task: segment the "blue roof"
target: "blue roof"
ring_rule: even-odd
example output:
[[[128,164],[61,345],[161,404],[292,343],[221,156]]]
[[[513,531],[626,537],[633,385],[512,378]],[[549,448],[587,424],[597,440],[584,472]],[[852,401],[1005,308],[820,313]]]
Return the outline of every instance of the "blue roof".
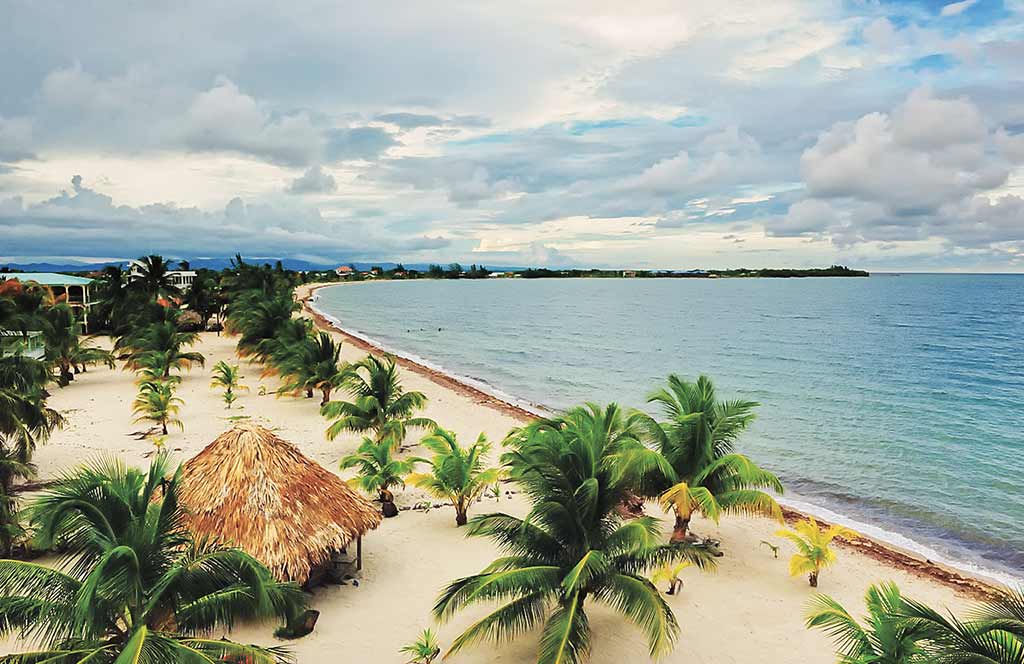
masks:
[[[56,273],[40,272],[28,272],[24,273],[14,273],[0,274],[0,276],[15,279],[22,282],[35,282],[44,286],[62,286],[77,285],[82,286],[91,284],[94,280],[87,278]]]

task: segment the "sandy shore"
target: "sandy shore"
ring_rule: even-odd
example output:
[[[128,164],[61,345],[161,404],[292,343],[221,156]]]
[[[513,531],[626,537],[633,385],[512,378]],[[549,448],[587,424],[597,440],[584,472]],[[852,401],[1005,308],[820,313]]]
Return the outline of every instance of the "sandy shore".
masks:
[[[429,611],[439,589],[453,578],[476,572],[496,556],[487,541],[463,538],[448,507],[424,512],[405,511],[365,537],[361,584],[318,589],[311,602],[322,613],[314,634],[289,644],[301,663],[371,662],[385,664],[407,661],[397,650],[430,624]],[[836,661],[827,636],[803,628],[803,611],[812,592],[805,579],[787,575],[788,548],[783,544],[778,560],[760,542],[765,539],[781,544],[773,535],[777,525],[768,521],[731,517],[717,525],[697,519],[694,530],[721,539],[726,555],[713,575],[687,569],[683,593],[670,599],[683,630],[675,651],[663,661],[716,664],[757,662],[783,664],[796,660],[824,664]],[[252,388],[229,411],[209,385],[210,367],[221,359],[236,362],[233,339],[204,332],[197,350],[207,355],[207,368],[186,373],[179,392],[185,403],[181,415],[186,430],[172,433],[167,445],[181,461],[197,453],[240,416],[271,427],[329,469],[336,469],[339,457],[355,449],[359,439],[349,434],[327,442],[316,399],[274,397],[275,379],[260,377],[261,368],[242,362],[245,383]],[[79,377],[67,389],[55,389],[51,404],[66,415],[69,424],[36,453],[41,478],[50,478],[84,460],[103,454],[116,454],[130,463],[145,465],[152,445],[131,435],[147,427],[131,422],[130,405],[136,390],[130,373],[98,367]],[[861,613],[863,592],[870,583],[893,580],[911,597],[960,612],[969,598],[968,592],[879,554],[843,547],[837,567],[823,572],[820,590],[836,597],[855,613]],[[403,363],[405,387],[422,391],[430,397],[426,414],[468,441],[482,431],[496,442],[529,414],[437,374]],[[593,633],[594,664],[648,661],[641,635],[601,606],[589,606]],[[529,636],[499,647],[487,645],[466,651],[448,660],[468,664],[533,662],[537,638]],[[276,643],[268,626],[248,626],[234,630],[233,638],[247,642]],[[480,503],[475,512],[498,509],[522,515],[527,506],[514,496]],[[464,614],[438,630],[443,646],[483,611]],[[365,344],[334,331],[345,343],[342,359],[355,360],[366,352]],[[422,497],[410,489],[397,494],[399,505],[411,505]],[[309,296],[309,287],[302,288],[299,297]],[[261,385],[271,394],[259,396]]]

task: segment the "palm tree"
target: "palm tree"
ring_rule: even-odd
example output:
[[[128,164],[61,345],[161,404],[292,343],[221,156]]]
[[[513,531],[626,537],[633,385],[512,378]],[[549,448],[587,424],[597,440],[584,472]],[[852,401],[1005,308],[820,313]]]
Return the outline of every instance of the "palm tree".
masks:
[[[332,440],[344,430],[359,432],[373,431],[375,441],[389,439],[396,448],[403,442],[409,427],[434,428],[438,425],[431,419],[412,415],[426,405],[427,398],[423,393],[416,391],[406,391],[402,388],[395,359],[388,355],[381,356],[367,355],[364,359],[349,368],[341,385],[353,399],[351,402],[331,401],[322,406],[320,414],[334,421],[327,431],[327,437]]]
[[[419,459],[414,461],[430,464],[431,473],[413,473],[407,478],[407,482],[430,493],[434,497],[449,501],[456,510],[456,526],[467,524],[469,506],[489,488],[501,479],[501,468],[486,467],[486,459],[492,448],[482,432],[475,443],[467,448],[460,447],[453,432],[438,428],[434,433],[423,438],[421,444],[435,453],[431,460]]]
[[[651,577],[651,581],[656,584],[660,582],[665,582],[669,585],[666,594],[670,595],[674,595],[682,588],[683,584],[680,575],[684,569],[693,566],[689,561],[681,561],[674,564],[667,564],[656,569]]]
[[[36,446],[45,441],[53,430],[63,424],[63,418],[58,412],[46,405],[47,394],[44,387],[49,378],[49,370],[44,362],[20,355],[0,357],[0,448],[11,452],[14,459],[24,464],[29,463]],[[7,493],[11,487],[8,479],[0,471],[0,489]]]
[[[711,378],[701,375],[694,384],[674,375],[669,375],[667,388],[657,390],[648,397],[648,402],[660,405],[668,421],[660,423],[648,417],[644,418],[646,433],[658,456],[644,450],[634,452],[630,459],[643,473],[642,487],[647,495],[660,495],[662,504],[676,513],[672,541],[686,540],[692,515],[697,512],[716,522],[723,512],[762,515],[782,521],[781,509],[773,497],[760,489],[769,489],[781,494],[784,487],[775,475],[761,468],[747,457],[734,451],[736,440],[754,419],[753,409],[759,404],[749,401],[718,401]]]
[[[586,612],[587,600],[603,602],[643,631],[653,658],[670,651],[679,632],[676,617],[644,573],[651,568],[686,559],[704,568],[714,562],[703,545],[661,543],[658,521],[650,516],[624,521],[617,509],[636,480],[623,470],[621,450],[633,443],[620,437],[622,413],[614,404],[605,409],[594,406],[574,409],[561,418],[533,423],[511,435],[507,442],[514,448],[503,457],[512,478],[518,482],[533,505],[525,520],[499,512],[475,517],[467,525],[468,535],[491,538],[506,554],[477,574],[453,581],[442,592],[434,607],[434,618],[444,622],[462,609],[477,603],[503,602],[500,607],[475,622],[453,642],[448,655],[482,639],[497,641],[517,637],[542,624],[538,660],[542,664],[574,664],[586,660],[590,647],[590,626]]]
[[[45,359],[50,366],[57,370],[56,383],[63,388],[72,381],[80,366],[103,363],[113,367],[113,360],[110,353],[80,338],[80,327],[76,316],[70,305],[59,303],[42,311],[47,323],[43,327],[43,337],[45,344]]]
[[[259,343],[264,340],[274,338],[281,327],[292,318],[292,313],[298,310],[300,306],[294,299],[290,292],[272,296],[259,292],[253,292],[245,297],[241,297],[229,304],[226,328],[228,332],[240,334],[237,346],[240,355],[246,357],[257,352]]]
[[[857,533],[845,527],[833,524],[823,531],[813,516],[795,523],[793,530],[781,529],[776,532],[776,536],[785,538],[796,546],[797,551],[790,560],[790,575],[795,576],[806,573],[811,587],[817,587],[819,574],[821,570],[831,566],[836,560],[835,552],[831,549],[831,544],[836,537],[852,538],[857,537]]]
[[[212,662],[238,658],[263,664],[290,661],[285,651],[244,645],[204,636],[215,630],[228,629],[242,618],[290,618],[303,608],[304,596],[296,585],[274,581],[266,567],[242,551],[210,542],[193,541],[183,524],[183,511],[178,502],[179,476],[161,454],[145,474],[113,460],[90,464],[60,478],[30,509],[42,547],[60,543],[61,553],[56,567],[14,560],[0,560],[0,633],[40,644],[42,651],[4,657],[7,662],[75,662],[161,664],[168,662]]]
[[[368,493],[377,493],[382,503],[382,510],[386,516],[394,516],[397,512],[390,514],[388,513],[394,506],[391,488],[405,485],[405,476],[412,472],[414,461],[396,459],[392,457],[393,445],[388,441],[376,441],[365,437],[356,452],[341,458],[340,468],[344,470],[356,468],[359,474],[349,482]]]
[[[202,271],[191,284],[184,298],[184,302],[189,308],[200,316],[202,330],[206,330],[210,317],[218,311],[220,306],[216,285],[208,275],[207,271]]]
[[[311,336],[312,321],[306,318],[291,318],[280,325],[273,337],[261,340],[253,354],[254,358],[268,365],[263,375],[283,374],[285,365],[292,361],[294,356],[298,354]],[[312,389],[308,388],[307,397],[312,398]]]
[[[316,335],[308,336],[292,350],[288,358],[278,365],[278,370],[284,379],[280,392],[284,393],[291,392],[319,390],[322,394],[321,407],[325,406],[330,400],[333,389],[337,386],[344,383],[347,377],[347,369],[338,368],[343,344],[337,343],[330,334],[320,330]]]
[[[940,664],[1022,664],[1024,658],[1024,591],[1019,590],[1002,592],[995,598],[983,603],[973,611],[968,620],[960,620],[952,615],[944,615],[924,604],[907,598],[900,613],[902,617],[920,626],[926,634],[925,648],[929,658],[925,662]]]
[[[138,259],[137,264],[137,273],[130,284],[132,288],[145,294],[154,302],[162,297],[174,297],[182,295],[180,289],[174,284],[170,274],[170,265],[160,255],[149,255]]]
[[[906,611],[906,604],[897,586],[891,582],[869,586],[865,596],[865,602],[868,612],[862,625],[835,600],[829,596],[819,595],[811,601],[806,623],[809,628],[821,629],[831,637],[836,645],[841,664],[924,664],[929,661],[921,642],[927,637],[927,631],[921,623],[903,618],[902,613]]]
[[[226,362],[222,360],[217,363],[214,367],[214,372],[210,387],[224,390],[223,398],[229,409],[236,399],[235,390],[244,391],[248,391],[248,387],[240,383],[241,376],[238,365],[230,365]]]
[[[399,652],[405,654],[410,654],[412,657],[407,664],[431,664],[440,654],[440,649],[437,638],[433,631],[427,627],[415,641],[402,647]]]
[[[25,533],[18,513],[17,502],[11,490],[15,478],[28,479],[35,476],[36,470],[34,465],[23,460],[17,452],[4,446],[0,446],[0,557],[10,557],[13,551],[15,540]]]
[[[172,320],[166,320],[148,325],[133,333],[120,338],[115,345],[115,350],[124,350],[121,359],[125,360],[125,369],[139,370],[144,367],[163,367],[160,377],[165,378],[170,376],[172,371],[184,369],[189,370],[196,364],[205,366],[205,358],[201,353],[182,350],[196,343],[200,339],[196,332],[180,331]]]
[[[183,424],[177,416],[184,401],[174,395],[173,385],[167,381],[149,381],[141,384],[140,389],[133,404],[132,413],[138,415],[134,422],[151,421],[160,426],[163,435],[168,435],[168,423],[183,431]]]

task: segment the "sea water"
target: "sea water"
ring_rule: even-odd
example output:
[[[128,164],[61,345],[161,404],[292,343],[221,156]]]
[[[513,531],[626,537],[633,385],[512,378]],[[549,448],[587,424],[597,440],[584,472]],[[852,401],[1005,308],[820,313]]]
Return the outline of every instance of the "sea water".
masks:
[[[672,372],[691,379],[702,373],[712,377],[722,397],[759,401],[756,422],[740,441],[740,449],[781,476],[789,503],[856,525],[864,532],[916,550],[930,557],[1004,579],[1024,578],[1024,275],[878,275],[867,278],[756,279],[500,279],[452,281],[430,280],[343,285],[318,291],[316,306],[351,332],[511,399],[545,410],[560,410],[585,401],[614,402],[655,412],[645,399]]]

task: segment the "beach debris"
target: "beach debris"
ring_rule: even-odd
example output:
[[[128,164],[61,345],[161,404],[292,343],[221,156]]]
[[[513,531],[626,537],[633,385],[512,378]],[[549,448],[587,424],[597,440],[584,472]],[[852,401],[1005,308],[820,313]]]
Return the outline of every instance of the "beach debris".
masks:
[[[768,547],[772,551],[774,559],[777,559],[779,553],[780,547],[766,540],[761,540],[760,544]]]

